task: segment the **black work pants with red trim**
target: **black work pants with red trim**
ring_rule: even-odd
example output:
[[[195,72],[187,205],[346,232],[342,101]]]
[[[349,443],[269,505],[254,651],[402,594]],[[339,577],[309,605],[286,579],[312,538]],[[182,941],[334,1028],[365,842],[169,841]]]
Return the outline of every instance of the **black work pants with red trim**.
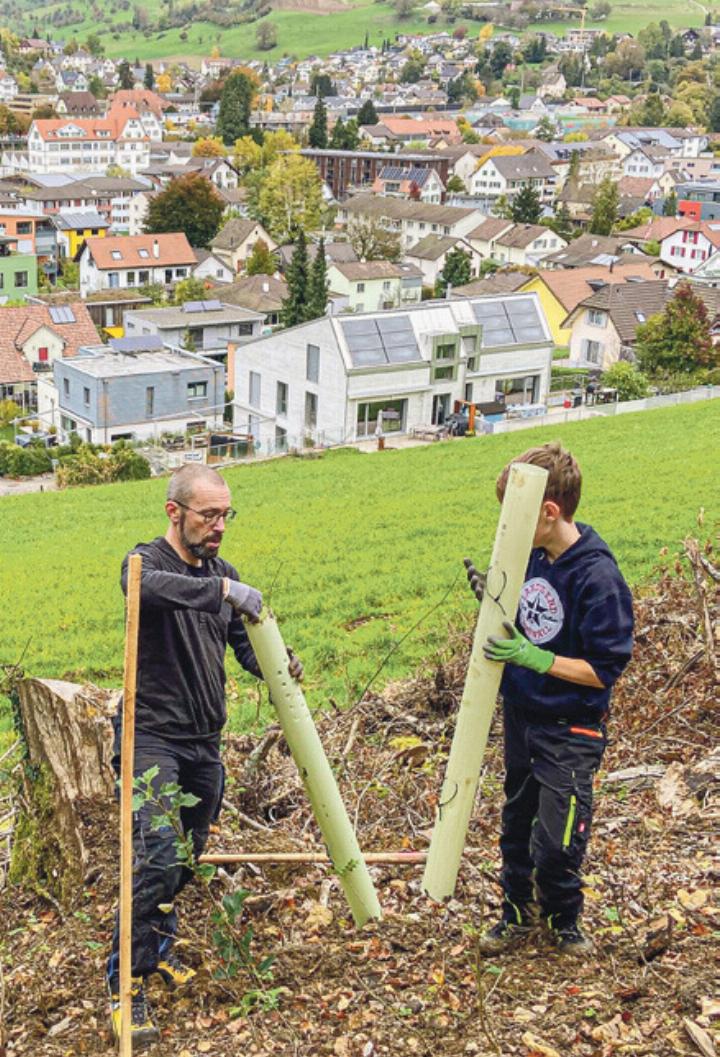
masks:
[[[581,869],[591,829],[593,779],[602,759],[606,744],[604,724],[566,721],[532,722],[515,706],[504,704],[505,793],[500,844],[503,864],[501,878],[505,898],[504,910],[510,920],[516,920],[515,908],[526,908],[537,899],[543,916],[556,928],[575,922],[583,908]]]
[[[192,871],[181,863],[178,848],[178,835],[170,825],[158,825],[153,820],[164,812],[157,805],[145,802],[133,816],[132,973],[133,977],[144,977],[155,971],[159,962],[168,956],[174,942],[177,925],[174,899],[193,876]],[[224,771],[220,756],[219,739],[192,742],[174,741],[144,732],[138,732],[135,739],[134,777],[140,777],[153,767],[159,768],[152,782],[155,799],[160,799],[160,789],[167,784],[178,783],[184,793],[191,793],[199,799],[192,807],[181,807],[180,821],[183,833],[191,836],[194,856],[199,856],[205,848],[211,823],[219,814],[224,788]],[[116,917],[112,949],[107,968],[108,977],[113,980],[119,972],[119,925]],[[116,724],[114,767],[119,776],[119,724]]]

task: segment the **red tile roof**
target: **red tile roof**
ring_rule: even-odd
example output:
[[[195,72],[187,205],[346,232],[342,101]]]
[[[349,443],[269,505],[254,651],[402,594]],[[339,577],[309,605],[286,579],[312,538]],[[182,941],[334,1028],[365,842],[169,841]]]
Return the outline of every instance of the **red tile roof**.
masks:
[[[52,321],[49,305],[29,305],[13,307],[0,307],[0,384],[10,384],[35,380],[36,376],[29,362],[22,353],[22,347],[40,327],[45,326],[64,341],[63,356],[70,357],[76,354],[80,346],[98,344],[99,337],[85,304],[79,301],[69,303],[75,317],[75,322],[58,324]]]
[[[196,256],[184,233],[172,233],[110,237],[91,237],[86,240],[87,251],[91,254],[97,268],[103,270],[133,268],[173,266],[196,263]],[[158,255],[154,254],[154,244],[157,243]],[[120,257],[112,256],[119,253]]]
[[[83,142],[88,141],[109,142],[118,139],[128,121],[139,116],[136,110],[120,108],[114,112],[110,111],[106,118],[79,118],[72,116],[55,119],[36,119],[32,124],[45,142]],[[79,129],[80,135],[61,135],[60,131],[68,127]],[[147,136],[135,137],[138,141],[147,140]]]

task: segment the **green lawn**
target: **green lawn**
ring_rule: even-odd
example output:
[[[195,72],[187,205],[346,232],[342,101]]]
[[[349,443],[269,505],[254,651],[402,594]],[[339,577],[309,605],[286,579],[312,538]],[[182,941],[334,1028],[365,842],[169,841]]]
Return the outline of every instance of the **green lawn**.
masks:
[[[492,545],[498,513],[493,487],[496,474],[515,452],[547,439],[559,438],[577,453],[587,481],[580,516],[591,521],[614,549],[629,580],[636,585],[650,577],[662,546],[677,547],[684,534],[694,531],[698,507],[705,507],[709,526],[720,519],[720,486],[711,459],[720,446],[720,401],[655,411],[379,454],[338,451],[317,460],[286,459],[228,470],[227,475],[240,516],[228,531],[223,552],[244,578],[268,592],[287,639],[306,660],[311,705],[322,706],[331,696],[344,706],[377,668],[393,643],[434,606],[440,603],[389,662],[378,683],[405,675],[442,646],[451,621],[469,616],[474,605],[459,573],[464,554],[486,563]],[[134,544],[164,532],[163,480],[1,498],[4,540],[0,592],[6,604],[0,662],[16,662],[27,646],[23,666],[28,673],[119,685],[122,671],[123,610],[118,581],[120,559]],[[243,680],[235,721],[253,705]]]
[[[396,33],[431,33],[449,28],[442,18],[432,27],[422,15],[399,21],[391,4],[374,0],[349,0],[351,5],[346,12],[326,15],[297,11],[275,11],[268,18],[278,29],[278,46],[270,52],[259,52],[255,43],[258,22],[224,29],[211,23],[196,23],[186,30],[187,40],[180,40],[181,29],[146,36],[138,30],[123,30],[118,40],[112,38],[112,25],[132,20],[132,8],[112,10],[110,3],[99,3],[105,14],[99,22],[89,10],[84,21],[75,25],[50,29],[57,39],[84,38],[91,32],[99,32],[108,55],[143,61],[167,58],[197,58],[208,55],[216,44],[224,57],[267,58],[271,63],[286,54],[302,57],[313,54],[322,57],[332,52],[362,43],[367,29],[371,43],[379,45],[384,38],[393,39]],[[635,32],[650,22],[666,18],[674,28],[703,25],[703,16],[699,8],[686,0],[625,0],[613,4],[611,15],[604,22],[586,23],[589,27],[605,29],[609,32]],[[51,12],[68,7],[64,2],[26,8],[26,17],[36,19],[40,26],[50,25]],[[574,19],[566,22],[539,23],[529,28],[561,33],[570,26],[577,27],[580,20]],[[162,0],[148,0],[142,5],[152,21],[164,7]],[[479,32],[480,23],[466,22],[473,37]]]

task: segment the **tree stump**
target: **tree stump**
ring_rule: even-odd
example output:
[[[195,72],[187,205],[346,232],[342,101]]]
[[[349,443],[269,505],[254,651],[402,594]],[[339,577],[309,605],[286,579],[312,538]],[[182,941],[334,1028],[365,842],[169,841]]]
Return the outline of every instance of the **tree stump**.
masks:
[[[118,692],[61,681],[29,678],[18,683],[19,714],[27,755],[22,781],[20,820],[16,828],[9,880],[22,885],[28,885],[66,903],[84,879],[92,855],[87,832],[89,819],[97,819],[98,811],[109,817],[116,778],[111,767],[113,734],[111,721],[117,707]]]

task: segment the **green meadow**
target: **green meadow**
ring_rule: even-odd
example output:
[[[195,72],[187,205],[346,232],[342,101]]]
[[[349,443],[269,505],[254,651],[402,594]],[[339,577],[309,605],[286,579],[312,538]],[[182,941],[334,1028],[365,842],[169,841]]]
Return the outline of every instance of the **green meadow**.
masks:
[[[493,483],[501,467],[522,449],[557,438],[577,454],[586,477],[579,519],[590,521],[614,550],[629,582],[638,586],[652,578],[662,547],[677,548],[686,534],[695,532],[698,509],[705,508],[708,530],[720,520],[720,486],[715,461],[720,445],[720,401],[699,404],[402,450],[365,454],[349,449],[326,453],[321,459],[288,458],[230,469],[226,474],[239,515],[226,534],[222,554],[237,567],[240,577],[262,588],[279,618],[285,638],[306,661],[308,699],[313,707],[351,703],[399,639],[423,616],[424,620],[385,664],[375,686],[408,674],[442,651],[450,625],[468,621],[475,606],[462,575],[462,557],[472,555],[480,566],[489,559],[498,515]],[[0,663],[21,662],[27,674],[118,686],[122,681],[123,601],[119,585],[119,561],[134,544],[165,532],[164,479],[4,498],[0,502],[3,544],[0,589],[4,610]],[[229,656],[233,727],[246,726],[258,703],[253,683]]]

